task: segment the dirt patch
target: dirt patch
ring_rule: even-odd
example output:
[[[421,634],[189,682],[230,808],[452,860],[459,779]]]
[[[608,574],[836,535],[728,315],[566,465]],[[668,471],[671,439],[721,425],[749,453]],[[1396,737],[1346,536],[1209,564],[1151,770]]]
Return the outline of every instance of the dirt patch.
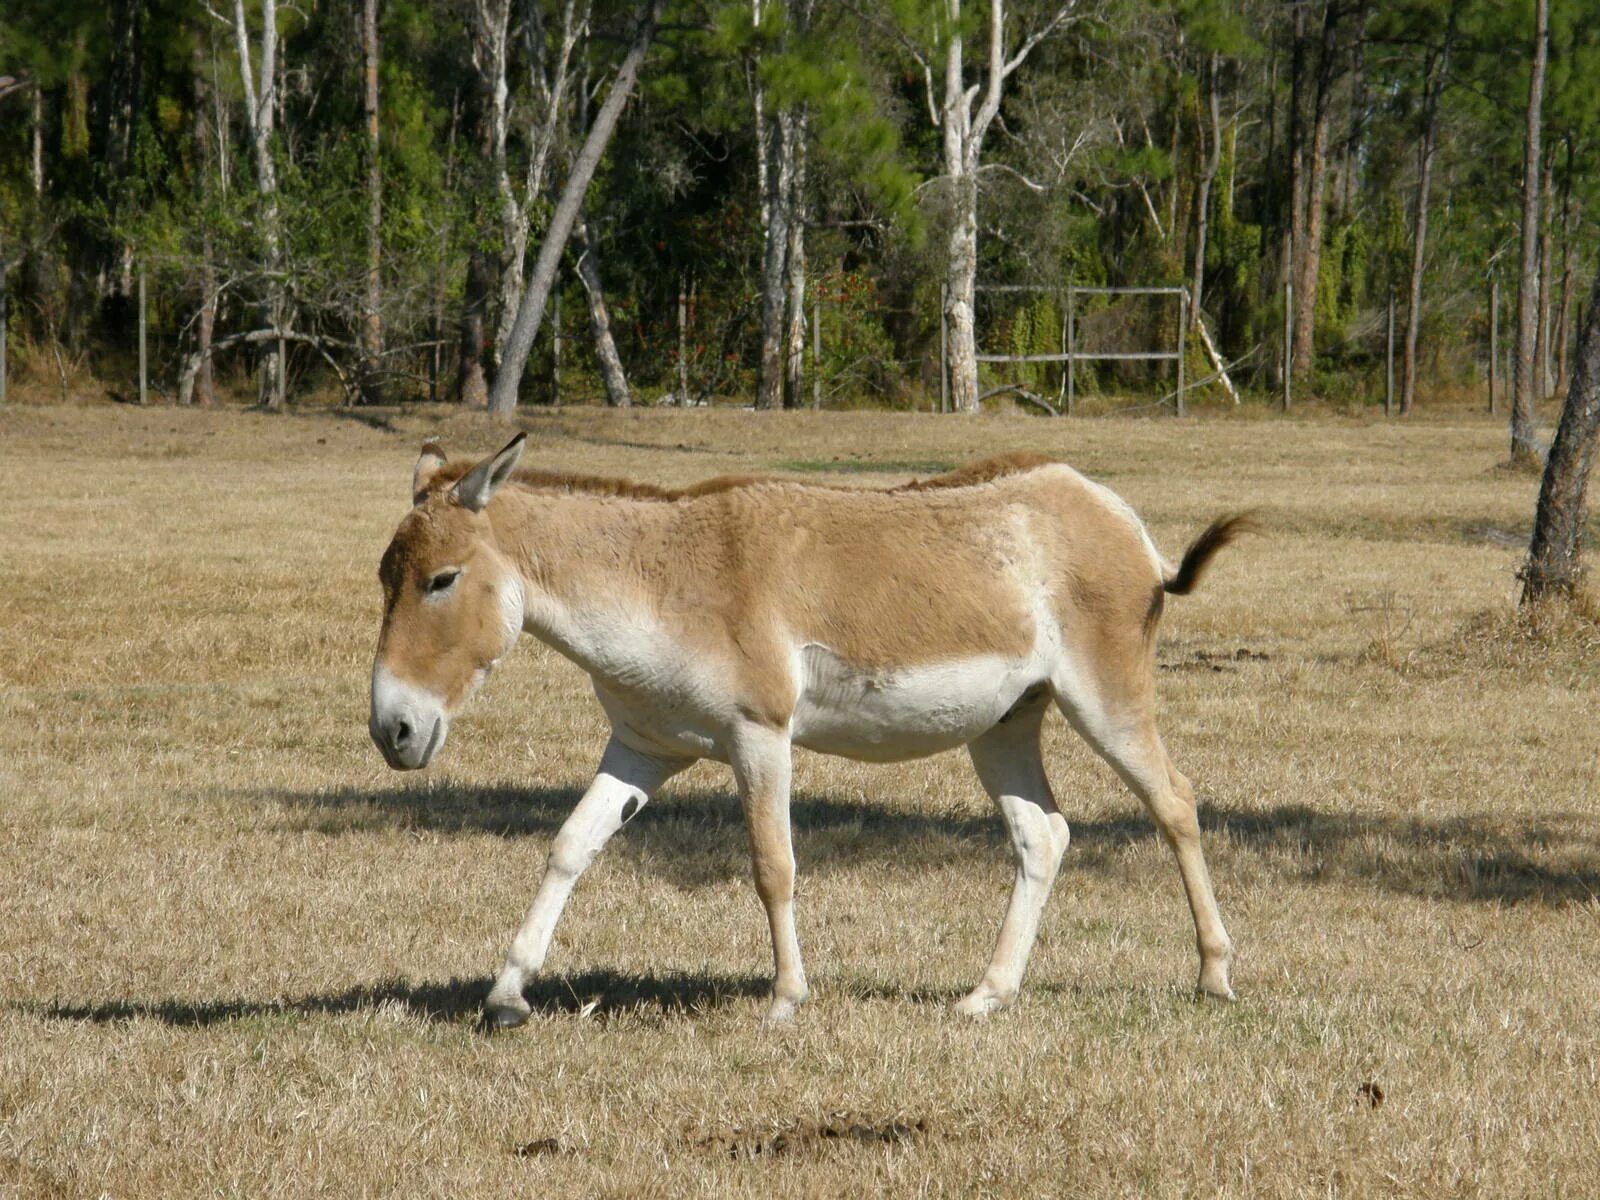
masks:
[[[1173,662],[1159,664],[1159,669],[1166,671],[1185,671],[1236,672],[1236,664],[1244,662],[1269,662],[1272,656],[1266,653],[1245,648],[1238,648],[1231,651],[1197,651],[1192,656]]]
[[[888,1120],[847,1113],[835,1113],[817,1121],[794,1123],[766,1129],[722,1128],[698,1137],[696,1148],[713,1156],[751,1160],[798,1152],[814,1152],[826,1146],[853,1143],[902,1145],[925,1140],[932,1132],[932,1123],[925,1117],[899,1117]]]
[[[511,1150],[514,1156],[527,1158],[571,1155],[575,1151],[557,1138],[548,1137],[519,1144]]]

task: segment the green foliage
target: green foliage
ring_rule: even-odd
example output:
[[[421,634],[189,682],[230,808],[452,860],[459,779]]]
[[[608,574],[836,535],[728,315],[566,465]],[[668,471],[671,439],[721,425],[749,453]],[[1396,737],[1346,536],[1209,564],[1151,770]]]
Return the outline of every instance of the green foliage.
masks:
[[[1370,240],[1364,225],[1359,219],[1349,219],[1336,224],[1325,239],[1315,311],[1319,341],[1334,347],[1347,340],[1349,323],[1368,301],[1367,273],[1370,262]]]
[[[693,388],[709,395],[743,395],[754,376],[762,222],[756,179],[756,95],[770,123],[784,109],[807,118],[807,256],[823,295],[823,379],[834,397],[906,397],[908,377],[932,386],[950,225],[938,116],[951,37],[963,37],[967,84],[985,88],[989,8],[964,0],[955,26],[946,3],[850,5],[763,0],[759,22],[749,0],[670,0],[663,30],[585,203],[624,361],[643,389],[675,386],[677,290],[690,291]],[[1287,147],[1294,9],[1269,0],[1089,0],[1009,78],[978,176],[979,278],[983,283],[1186,284],[1198,234],[1198,183],[1211,149],[1210,90],[1218,89],[1224,153],[1210,192],[1204,286],[1207,324],[1244,381],[1265,388],[1279,352],[1291,167]],[[12,2],[0,22],[0,73],[23,83],[0,99],[0,253],[12,261],[13,315],[28,335],[116,353],[128,348],[130,264],[142,263],[172,330],[191,328],[207,270],[224,286],[218,333],[241,332],[257,321],[270,266],[231,28],[181,0]],[[1532,0],[1401,0],[1340,9],[1330,113],[1324,246],[1315,299],[1315,388],[1370,400],[1389,289],[1406,290],[1426,80],[1447,26],[1455,31],[1434,171],[1422,328],[1424,360],[1439,379],[1470,380],[1483,358],[1486,282],[1496,274],[1509,297],[1519,235],[1521,132],[1532,24]],[[385,0],[381,7],[382,320],[397,374],[419,378],[436,342],[453,356],[469,261],[501,263],[503,227],[485,127],[489,96],[474,59],[471,0]],[[342,346],[357,340],[365,286],[368,205],[356,3],[282,7],[283,118],[274,148],[284,240],[279,270],[298,324]],[[1553,0],[1545,138],[1556,194],[1550,211],[1559,281],[1571,250],[1579,278],[1590,268],[1600,207],[1600,27],[1587,0]],[[555,24],[561,0],[514,0],[507,94],[507,172],[522,179],[536,106],[527,41]],[[1059,346],[1060,299],[986,294],[979,301],[979,343],[1024,354]],[[576,51],[592,101],[602,96],[638,5],[606,0]],[[1105,308],[1097,300],[1080,311],[1143,346],[1171,343],[1171,312],[1157,304]],[[1318,60],[1322,0],[1310,0],[1300,111],[1307,127]],[[1056,9],[1044,0],[1007,4],[1006,54]],[[585,310],[568,261],[562,283],[568,332],[583,342]],[[562,131],[550,174],[558,188],[582,131]],[[1157,386],[1155,370],[1103,369],[1120,386]],[[535,247],[554,196],[529,197]],[[39,96],[42,188],[33,179],[34,96]],[[1053,368],[1028,366],[1018,376],[1037,389],[1057,383]]]
[[[1031,299],[1012,315],[1010,325],[1010,342],[1009,353],[1019,356],[1061,353],[1064,347],[1064,317],[1053,295],[1049,293],[1042,293]],[[1059,368],[1052,364],[1038,363],[1012,364],[1009,372],[1020,382],[1024,382],[1039,390],[1044,387],[1047,374],[1053,376],[1059,373]]]

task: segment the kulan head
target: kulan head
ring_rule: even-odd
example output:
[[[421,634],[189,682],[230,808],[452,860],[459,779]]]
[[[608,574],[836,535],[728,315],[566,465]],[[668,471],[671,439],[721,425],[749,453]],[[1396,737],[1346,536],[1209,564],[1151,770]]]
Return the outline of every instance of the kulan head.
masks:
[[[498,453],[479,463],[449,485],[444,452],[433,441],[424,446],[412,476],[413,508],[401,521],[378,569],[384,600],[383,619],[372,671],[369,731],[391,768],[407,770],[425,767],[444,744],[450,718],[513,646],[522,627],[524,610],[521,577],[499,547],[486,509],[495,492],[511,477],[523,449],[524,436],[520,434]]]

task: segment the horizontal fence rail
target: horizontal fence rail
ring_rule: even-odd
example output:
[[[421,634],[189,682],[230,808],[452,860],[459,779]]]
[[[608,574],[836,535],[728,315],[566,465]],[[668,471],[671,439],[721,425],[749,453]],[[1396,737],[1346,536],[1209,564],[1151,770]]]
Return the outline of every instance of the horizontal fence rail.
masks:
[[[1062,353],[1013,355],[980,353],[975,357],[979,363],[1004,363],[1019,364],[1062,363],[1066,364],[1065,413],[1072,416],[1075,408],[1075,363],[1093,361],[1175,361],[1177,377],[1175,397],[1177,416],[1185,416],[1185,349],[1189,312],[1189,294],[1186,288],[1171,286],[1131,286],[1123,287],[1066,285],[1062,287],[1025,284],[977,285],[975,291],[995,293],[1066,293],[1066,313],[1063,332],[1065,345]],[[1108,296],[1173,296],[1179,299],[1179,315],[1176,350],[1163,350],[1106,352],[1078,350],[1076,343],[1076,302],[1079,295]]]

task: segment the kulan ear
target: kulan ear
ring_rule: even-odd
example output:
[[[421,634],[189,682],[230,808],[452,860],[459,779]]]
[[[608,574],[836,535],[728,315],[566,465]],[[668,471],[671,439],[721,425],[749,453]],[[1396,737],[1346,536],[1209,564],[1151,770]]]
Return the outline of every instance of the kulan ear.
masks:
[[[413,474],[412,489],[414,503],[420,503],[424,497],[429,485],[446,462],[445,452],[437,441],[429,440],[423,446]]]
[[[452,496],[467,509],[475,512],[482,511],[494,494],[510,477],[515,469],[523,451],[526,434],[520,433],[495,455],[481,462],[457,483],[452,491]]]

